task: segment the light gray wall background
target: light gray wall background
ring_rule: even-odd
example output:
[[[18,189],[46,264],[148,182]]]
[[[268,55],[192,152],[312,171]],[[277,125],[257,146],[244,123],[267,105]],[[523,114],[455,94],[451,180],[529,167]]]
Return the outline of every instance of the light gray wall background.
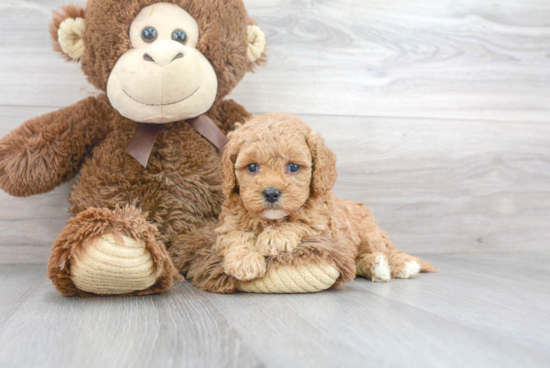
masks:
[[[270,60],[267,66],[246,77],[231,96],[255,114],[278,111],[297,114],[323,134],[338,156],[339,179],[335,191],[341,196],[370,205],[379,222],[401,249],[418,254],[460,252],[550,250],[550,2],[546,0],[414,0],[247,0],[249,12],[267,33]],[[77,64],[65,63],[51,47],[48,29],[52,11],[71,0],[0,0],[0,135],[6,134],[29,118],[67,106],[93,93]],[[23,199],[0,194],[0,263],[46,262],[52,242],[67,221],[69,183],[50,193]]]

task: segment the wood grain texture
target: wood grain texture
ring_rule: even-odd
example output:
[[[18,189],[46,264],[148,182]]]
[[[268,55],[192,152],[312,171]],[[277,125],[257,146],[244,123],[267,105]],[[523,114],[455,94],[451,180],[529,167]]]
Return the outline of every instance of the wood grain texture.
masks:
[[[269,44],[270,64],[249,77],[235,90],[234,96],[251,110],[257,112],[283,111],[304,114],[352,115],[513,120],[548,121],[550,86],[550,3],[544,0],[492,2],[466,0],[450,2],[419,1],[351,0],[268,0],[264,1],[246,1],[250,14],[258,20],[266,32]],[[10,0],[2,2],[3,61],[0,65],[0,100],[3,105],[64,106],[73,103],[87,95],[91,89],[75,64],[63,64],[58,56],[51,51],[47,27],[51,10],[65,4],[65,0]],[[74,0],[78,4],[84,4],[84,0]]]
[[[550,142],[550,124],[447,120],[444,125],[433,119],[410,119],[322,116],[302,116],[302,118],[325,136],[330,147],[337,153],[339,177],[335,190],[339,196],[364,203],[371,207],[379,223],[388,233],[398,247],[415,254],[475,251],[496,251],[549,249],[545,240],[550,236],[550,164],[548,157]],[[67,220],[69,183],[49,194],[22,199],[0,194],[0,203],[6,210],[0,212],[0,258],[2,263],[45,262],[49,247]],[[36,252],[38,246],[44,247],[44,251]],[[30,115],[36,111],[32,110],[23,113]],[[30,223],[33,231],[26,231]]]
[[[249,10],[266,30],[271,61],[268,67],[249,77],[235,90],[235,95],[254,111],[268,112],[279,111],[307,114],[353,115],[508,120],[548,121],[550,90],[550,3],[544,0],[492,2],[476,0],[443,1],[371,0],[271,0],[259,2],[248,1]]]
[[[0,315],[5,317],[0,322],[0,340],[11,347],[0,351],[0,366],[5,367],[122,367],[126,366],[139,367],[256,367],[261,366],[254,353],[242,345],[242,341],[235,332],[213,308],[209,308],[209,301],[201,297],[188,297],[188,285],[178,288],[171,293],[141,298],[66,298],[59,295],[45,276],[45,269],[41,266],[3,266],[0,278],[2,289],[19,287],[20,297],[15,300],[3,300],[0,304]],[[41,280],[32,283],[36,291],[24,294],[21,288],[30,276],[40,275]]]
[[[185,282],[166,294],[136,298],[114,297],[83,299],[61,297],[44,277],[45,268],[40,265],[20,265],[0,266],[0,291],[4,297],[0,301],[0,367],[66,367],[70,366],[135,367],[166,366],[189,367],[398,367],[405,366],[440,367],[546,367],[550,359],[550,253],[512,254],[431,255],[426,258],[442,267],[439,274],[423,274],[412,280],[396,280],[383,284],[358,279],[345,288],[307,295],[262,295],[246,294],[220,295],[201,292]]]
[[[335,193],[371,206],[377,219],[400,248],[417,254],[474,251],[547,250],[550,237],[550,148],[550,3],[544,0],[487,2],[476,0],[446,2],[394,0],[267,0],[246,2],[250,15],[258,20],[268,37],[270,62],[253,75],[248,75],[231,96],[255,113],[279,111],[296,113],[323,134],[338,156],[339,179]],[[47,27],[53,11],[67,0],[5,0],[0,3],[1,52],[0,79],[0,135],[4,135],[29,118],[66,106],[94,93],[76,63],[66,63],[52,50]],[[67,221],[69,183],[48,194],[22,199],[0,194],[0,263],[45,262],[54,239]]]

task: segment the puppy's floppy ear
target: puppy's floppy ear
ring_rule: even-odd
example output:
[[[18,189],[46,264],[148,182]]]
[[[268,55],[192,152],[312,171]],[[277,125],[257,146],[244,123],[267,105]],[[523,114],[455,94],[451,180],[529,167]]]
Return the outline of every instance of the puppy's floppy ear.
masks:
[[[329,192],[333,187],[337,178],[336,161],[336,155],[331,149],[327,147],[322,137],[317,132],[311,132],[307,138],[307,142],[311,152],[313,165],[312,170],[311,190],[312,196],[321,196]]]
[[[53,40],[53,44],[54,50],[62,53],[65,59],[69,61],[79,61],[84,53],[85,49],[84,44],[82,39],[85,25],[84,16],[85,11],[83,7],[72,5],[63,6],[59,11],[53,11],[53,19],[50,25],[50,33]]]
[[[237,140],[237,132],[233,131],[228,134],[228,141],[225,147],[222,157],[221,161],[222,175],[222,188],[225,198],[229,198],[232,194],[237,192],[237,186],[235,172],[235,163],[238,153],[240,144]],[[236,123],[235,126],[236,130],[243,126],[239,123]]]

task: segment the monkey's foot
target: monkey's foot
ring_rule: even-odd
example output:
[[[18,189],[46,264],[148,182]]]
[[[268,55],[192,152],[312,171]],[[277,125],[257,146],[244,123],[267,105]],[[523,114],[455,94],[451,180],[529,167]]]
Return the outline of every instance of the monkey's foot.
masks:
[[[70,220],[53,245],[48,268],[48,275],[61,293],[68,296],[80,295],[81,296],[135,294],[140,295],[161,292],[170,289],[174,277],[181,278],[173,266],[163,243],[159,241],[160,235],[155,226],[147,222],[143,213],[134,207],[127,206],[113,210],[92,208],[81,213]]]
[[[75,253],[70,261],[71,279],[77,288],[90,293],[107,295],[116,294],[124,294],[147,289],[153,285],[157,279],[154,262],[150,253],[143,242],[121,235],[118,240],[111,234],[105,234],[94,239],[84,247]]]

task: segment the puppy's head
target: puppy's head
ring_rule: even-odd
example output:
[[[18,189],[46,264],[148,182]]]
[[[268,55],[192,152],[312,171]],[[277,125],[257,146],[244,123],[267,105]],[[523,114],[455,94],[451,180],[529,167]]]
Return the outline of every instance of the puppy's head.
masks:
[[[323,139],[306,124],[294,115],[268,114],[254,118],[243,125],[237,124],[236,130],[229,135],[229,141],[222,159],[223,187],[225,198],[238,197],[249,212],[253,212],[263,218],[273,220],[280,219],[293,213],[302,207],[310,197],[316,198],[325,194],[333,188],[336,178],[336,156],[324,143]]]

